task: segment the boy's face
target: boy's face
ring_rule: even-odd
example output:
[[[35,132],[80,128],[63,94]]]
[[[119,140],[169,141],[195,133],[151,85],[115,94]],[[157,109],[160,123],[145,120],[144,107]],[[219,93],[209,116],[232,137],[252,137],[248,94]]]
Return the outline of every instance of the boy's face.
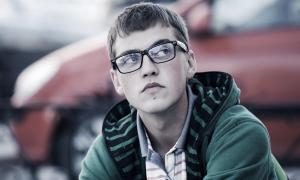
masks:
[[[160,64],[156,64],[151,61],[147,55],[143,55],[143,63],[141,68],[136,71],[126,74],[122,74],[117,70],[110,69],[111,77],[115,88],[118,94],[125,95],[130,104],[140,111],[147,113],[161,113],[179,101],[182,97],[186,95],[186,85],[187,79],[192,77],[196,70],[196,64],[192,52],[184,52],[178,47],[175,48],[176,56],[173,60]],[[144,31],[139,31],[131,33],[130,35],[124,38],[117,37],[114,48],[117,56],[130,50],[143,50],[147,49],[158,41],[160,40],[167,39],[171,41],[177,40],[173,32],[173,29],[169,27],[163,27],[159,24]]]

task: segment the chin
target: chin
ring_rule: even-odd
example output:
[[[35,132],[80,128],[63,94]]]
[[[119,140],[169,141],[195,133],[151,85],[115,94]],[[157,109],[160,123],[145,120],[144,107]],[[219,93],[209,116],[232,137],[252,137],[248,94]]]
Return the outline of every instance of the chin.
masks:
[[[139,110],[144,112],[147,113],[155,114],[156,113],[160,113],[166,111],[171,105],[172,104],[165,101],[157,101],[155,102],[146,102],[145,104],[145,102],[138,108]]]

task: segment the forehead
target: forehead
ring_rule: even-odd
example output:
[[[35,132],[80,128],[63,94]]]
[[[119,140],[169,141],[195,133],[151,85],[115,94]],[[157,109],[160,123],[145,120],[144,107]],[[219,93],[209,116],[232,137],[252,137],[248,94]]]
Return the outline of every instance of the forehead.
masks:
[[[159,24],[155,26],[147,29],[143,31],[139,31],[133,32],[129,35],[123,38],[118,36],[117,37],[115,43],[115,48],[116,56],[117,56],[124,52],[129,50],[138,49],[142,50],[146,49],[150,46],[155,42],[161,39],[177,40],[176,39],[176,37],[175,37],[173,28],[169,27],[164,27]]]

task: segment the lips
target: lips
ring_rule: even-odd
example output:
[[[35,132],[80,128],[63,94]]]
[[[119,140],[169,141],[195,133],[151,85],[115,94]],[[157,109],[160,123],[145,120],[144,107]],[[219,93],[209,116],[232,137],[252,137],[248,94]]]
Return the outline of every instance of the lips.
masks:
[[[148,89],[154,88],[157,87],[164,88],[164,86],[158,83],[154,82],[152,83],[150,83],[146,84],[146,85],[142,90],[141,92],[143,93],[144,92]]]

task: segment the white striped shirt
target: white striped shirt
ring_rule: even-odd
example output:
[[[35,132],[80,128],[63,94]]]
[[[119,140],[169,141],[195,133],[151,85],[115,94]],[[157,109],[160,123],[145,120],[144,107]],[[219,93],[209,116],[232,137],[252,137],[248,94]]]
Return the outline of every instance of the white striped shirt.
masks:
[[[177,180],[185,180],[186,178],[186,171],[185,154],[183,150],[184,149],[177,149],[175,146],[168,151],[163,158],[156,152],[152,149],[151,143],[147,135],[146,133],[146,135],[148,143],[148,153],[146,159],[146,169],[147,179],[152,180],[164,180],[168,179]]]

